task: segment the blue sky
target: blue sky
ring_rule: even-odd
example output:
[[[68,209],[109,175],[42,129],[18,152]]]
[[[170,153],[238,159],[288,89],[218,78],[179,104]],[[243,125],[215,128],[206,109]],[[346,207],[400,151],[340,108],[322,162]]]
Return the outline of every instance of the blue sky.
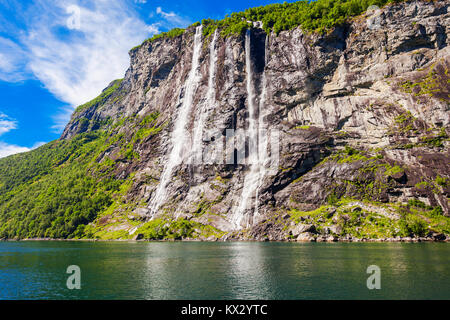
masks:
[[[112,80],[123,77],[129,65],[128,50],[154,34],[177,27],[185,27],[204,18],[222,19],[226,14],[252,7],[277,2],[273,0],[192,1],[144,0],[0,0],[0,157],[29,150],[59,137],[73,110],[79,105],[97,96]]]

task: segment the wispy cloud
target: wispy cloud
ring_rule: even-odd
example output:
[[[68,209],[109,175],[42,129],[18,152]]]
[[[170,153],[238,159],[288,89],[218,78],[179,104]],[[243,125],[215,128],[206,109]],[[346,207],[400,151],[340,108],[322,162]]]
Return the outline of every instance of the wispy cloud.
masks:
[[[0,37],[0,80],[10,82],[18,82],[23,80],[27,77],[25,71],[26,59],[25,52],[15,43],[11,40],[6,38]]]
[[[137,17],[135,13],[129,8],[124,0],[116,1],[109,1],[101,0],[95,1],[91,7],[78,6],[79,11],[67,13],[67,8],[75,6],[77,1],[60,1],[55,2],[41,1],[35,7],[34,14],[29,23],[27,35],[22,39],[29,52],[29,67],[39,80],[58,98],[74,106],[82,104],[98,95],[112,80],[123,76],[129,64],[128,49],[139,43],[155,30],[150,28]],[[79,24],[75,30],[69,28],[68,23],[74,20],[71,14],[79,14],[78,18]]]
[[[11,26],[3,25],[0,29],[10,30],[9,34],[14,33],[14,41],[0,36],[0,81],[16,82],[28,79],[37,79],[43,83],[46,88],[59,99],[68,104],[70,108],[64,107],[53,117],[56,121],[52,129],[61,131],[69,119],[74,108],[96,97],[112,80],[123,77],[129,65],[128,50],[159,31],[158,25],[148,25],[140,19],[137,13],[129,4],[129,0],[99,0],[88,2],[73,0],[37,0],[25,10],[21,10],[22,30],[12,32]],[[12,24],[0,16],[0,22]],[[147,1],[135,0],[136,3],[143,4]],[[14,2],[18,6],[22,5],[18,2]]]
[[[1,112],[0,113],[0,136],[8,132],[17,128],[17,121],[14,119],[9,118],[8,116]]]
[[[47,142],[36,142],[31,148],[20,146],[14,144],[10,144],[0,141],[0,158],[1,158],[18,153],[26,152],[39,147]],[[0,136],[10,131],[18,128],[16,120],[11,118],[4,113],[0,112]]]
[[[128,50],[160,30],[158,24],[149,25],[142,21],[129,0],[98,0],[89,2],[76,0],[37,0],[30,3],[23,3],[18,0],[0,0],[0,4],[8,13],[0,18],[0,81],[17,82],[29,79],[36,79],[42,82],[46,88],[66,105],[61,107],[51,116],[54,124],[50,129],[56,133],[61,132],[67,123],[75,107],[88,101],[97,96],[113,79],[122,78],[129,65]],[[19,152],[29,151],[43,143],[40,142],[31,147],[25,147],[0,141],[0,158]],[[0,135],[18,128],[18,122],[0,112]],[[135,4],[146,4],[147,0],[135,0]]]
[[[161,7],[157,7],[156,12],[162,16],[167,19],[170,18],[168,19],[173,18],[178,16],[175,13],[171,12],[167,13],[163,11]]]
[[[0,141],[0,158],[6,157],[15,154],[25,152],[27,152],[31,150],[30,148],[23,147],[11,144],[8,144]]]
[[[186,27],[192,23],[190,19],[186,17],[184,17],[174,12],[168,12],[164,11],[161,7],[157,7],[156,9],[156,13],[158,17],[163,19],[156,23],[155,24],[163,28],[167,29],[171,29],[177,27]]]
[[[33,13],[28,18],[27,31],[20,39],[25,48],[28,68],[55,96],[74,107],[92,99],[96,96],[114,79],[122,77],[129,65],[128,50],[148,37],[154,34],[159,33],[161,29],[170,29],[174,27],[185,27],[191,23],[190,19],[173,12],[166,12],[160,6],[156,10],[158,17],[157,22],[149,25],[142,21],[128,4],[126,0],[109,1],[105,0],[97,0],[90,6],[78,6],[76,0],[60,0],[56,1],[40,0],[29,12]],[[10,68],[11,63],[5,62],[4,69]],[[145,1],[135,1],[139,3],[145,3]],[[11,48],[19,49],[11,44]],[[74,26],[73,21],[79,22]]]
[[[35,149],[40,147],[46,144],[48,142],[39,141],[35,143],[34,144],[31,149]]]
[[[156,34],[160,33],[160,32],[159,28],[157,24],[152,24],[147,27],[149,33],[152,34]]]
[[[35,143],[34,144],[31,148],[20,146],[13,144],[9,144],[2,141],[0,141],[0,158],[6,157],[12,155],[19,153],[28,152],[32,150],[36,149],[46,144],[47,142],[40,141]]]

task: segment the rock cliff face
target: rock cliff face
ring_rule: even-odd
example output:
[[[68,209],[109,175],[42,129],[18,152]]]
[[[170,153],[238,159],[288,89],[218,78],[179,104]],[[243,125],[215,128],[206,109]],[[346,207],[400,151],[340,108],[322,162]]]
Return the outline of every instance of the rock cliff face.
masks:
[[[131,65],[119,87],[102,104],[94,104],[75,112],[61,139],[69,139],[77,134],[106,127],[127,141],[134,141],[130,157],[119,142],[112,143],[97,162],[113,162],[113,172],[116,177],[133,179],[125,197],[128,204],[127,219],[144,223],[159,218],[181,218],[211,226],[224,233],[224,238],[277,239],[297,238],[304,240],[341,235],[345,229],[345,209],[352,213],[364,210],[395,221],[400,213],[397,206],[414,199],[428,207],[441,207],[443,215],[449,216],[450,164],[448,135],[450,118],[449,48],[450,18],[448,1],[425,2],[419,1],[392,5],[358,18],[326,35],[308,34],[299,29],[268,35],[256,26],[245,35],[224,37],[219,34],[203,37],[200,27],[188,29],[182,36],[149,41],[130,52]],[[154,132],[136,138],[136,125],[151,116]],[[302,215],[298,213],[324,209],[327,216],[322,222],[312,214]],[[124,212],[118,210],[105,219],[119,221]],[[130,228],[130,236],[139,228]]]

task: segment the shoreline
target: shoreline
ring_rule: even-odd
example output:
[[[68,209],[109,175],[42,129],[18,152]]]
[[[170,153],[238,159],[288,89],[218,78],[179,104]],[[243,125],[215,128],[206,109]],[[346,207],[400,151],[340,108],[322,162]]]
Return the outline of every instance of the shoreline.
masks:
[[[263,242],[286,243],[449,243],[450,239],[440,240],[429,238],[404,238],[382,239],[325,239],[303,240],[259,240],[237,239],[223,240],[219,239],[213,240],[186,239],[178,240],[171,239],[163,240],[144,240],[122,239],[111,239],[107,240],[103,239],[62,239],[40,238],[32,238],[30,239],[0,239],[0,242],[75,242],[107,242],[130,243],[149,243],[153,242],[156,243],[179,242],[208,242],[212,243],[219,242],[226,242],[230,243],[235,242],[261,243]]]

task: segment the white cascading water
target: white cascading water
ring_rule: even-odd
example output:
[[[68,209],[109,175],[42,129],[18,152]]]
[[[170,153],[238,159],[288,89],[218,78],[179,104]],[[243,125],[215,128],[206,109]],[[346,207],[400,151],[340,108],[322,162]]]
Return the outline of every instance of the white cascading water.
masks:
[[[208,87],[206,103],[203,106],[200,111],[198,120],[196,122],[197,124],[194,131],[193,140],[193,146],[192,148],[193,152],[192,156],[193,158],[194,164],[201,164],[203,159],[203,134],[205,123],[210,112],[215,106],[215,97],[216,93],[215,82],[216,70],[217,58],[217,54],[216,45],[218,34],[217,29],[214,34],[213,39],[210,45],[210,58]]]
[[[262,91],[259,104],[259,117],[258,122],[259,126],[258,135],[259,177],[258,186],[256,190],[255,203],[254,220],[258,217],[259,213],[259,191],[262,186],[264,178],[267,174],[267,168],[270,164],[270,158],[268,152],[268,136],[269,132],[265,122],[265,118],[267,115],[267,109],[265,106],[267,95],[267,84],[266,71],[264,70],[262,78]],[[268,47],[269,41],[269,37],[267,34],[265,44],[265,66],[268,62],[269,52]]]
[[[244,180],[244,184],[239,204],[233,213],[231,221],[237,229],[241,229],[243,221],[246,217],[245,213],[248,207],[248,204],[253,194],[257,191],[260,184],[260,172],[261,166],[259,152],[258,136],[259,106],[255,101],[256,96],[255,91],[251,58],[251,34],[250,30],[247,30],[245,41],[246,61],[247,83],[248,107],[248,116],[249,124],[248,128],[249,146],[248,164],[250,169],[245,176]],[[250,217],[247,217],[247,227],[250,221]],[[257,211],[258,202],[255,207]],[[256,202],[258,201],[256,196]]]
[[[202,46],[202,26],[197,26],[194,38],[194,45],[191,70],[185,85],[185,92],[182,104],[178,111],[178,116],[175,123],[173,131],[171,135],[171,141],[172,149],[160,179],[160,182],[152,199],[149,206],[152,217],[156,214],[163,203],[166,199],[167,195],[167,186],[171,180],[174,168],[180,164],[181,164],[185,157],[185,155],[189,153],[190,147],[187,143],[190,142],[188,130],[186,128],[189,118],[190,111],[193,103],[193,99],[201,77],[200,74],[200,57]]]

